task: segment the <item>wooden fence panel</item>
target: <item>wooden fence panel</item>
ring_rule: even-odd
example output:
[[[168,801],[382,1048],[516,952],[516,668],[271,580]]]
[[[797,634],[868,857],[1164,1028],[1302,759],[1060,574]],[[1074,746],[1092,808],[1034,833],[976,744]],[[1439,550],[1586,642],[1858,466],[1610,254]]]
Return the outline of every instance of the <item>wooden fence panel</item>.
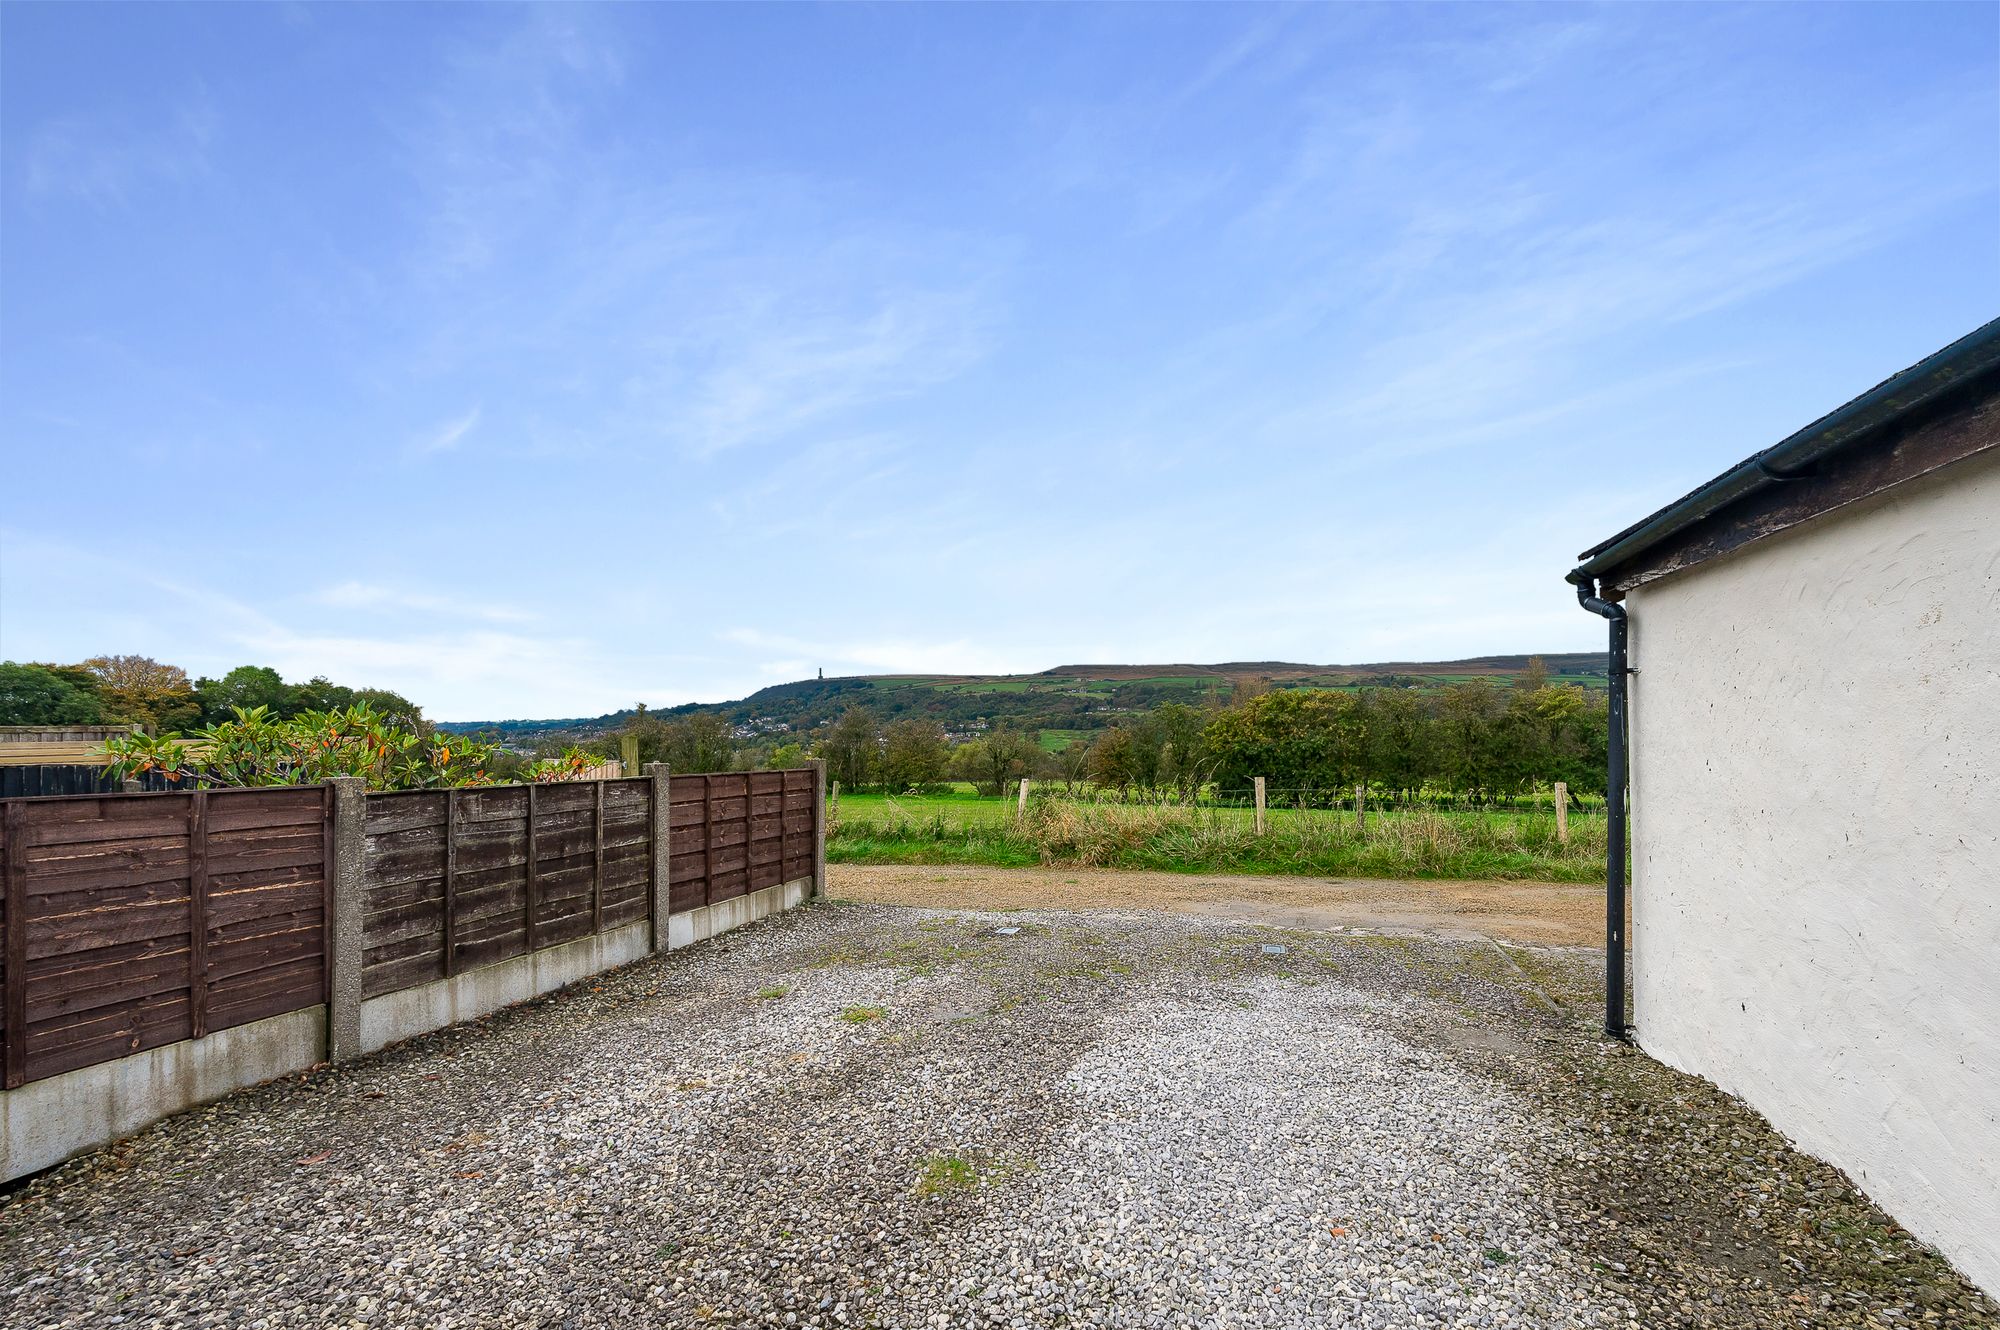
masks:
[[[812,875],[815,859],[814,777],[809,767],[779,771],[674,775],[671,782],[670,829],[672,840],[671,909],[678,913]]]
[[[644,778],[368,795],[364,867],[363,996],[375,997],[641,921],[650,913],[652,864],[652,782]]]
[[[0,802],[0,930],[6,940],[0,965],[0,1038],[8,1087],[325,1001],[325,793],[311,787],[42,799]]]

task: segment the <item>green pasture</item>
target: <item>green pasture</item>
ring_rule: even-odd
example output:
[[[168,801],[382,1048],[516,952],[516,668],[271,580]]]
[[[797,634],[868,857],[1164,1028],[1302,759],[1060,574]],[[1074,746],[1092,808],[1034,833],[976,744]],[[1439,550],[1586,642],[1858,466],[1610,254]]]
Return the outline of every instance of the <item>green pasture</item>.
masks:
[[[831,862],[1032,865],[1353,877],[1495,879],[1589,882],[1601,879],[1606,832],[1602,815],[1571,814],[1568,842],[1558,840],[1553,810],[1374,811],[1358,822],[1351,810],[1272,808],[1263,834],[1257,834],[1251,809],[1231,807],[1125,804],[1047,797],[1031,799],[1026,815],[1017,814],[1015,801],[957,792],[925,796],[842,795],[826,851]]]

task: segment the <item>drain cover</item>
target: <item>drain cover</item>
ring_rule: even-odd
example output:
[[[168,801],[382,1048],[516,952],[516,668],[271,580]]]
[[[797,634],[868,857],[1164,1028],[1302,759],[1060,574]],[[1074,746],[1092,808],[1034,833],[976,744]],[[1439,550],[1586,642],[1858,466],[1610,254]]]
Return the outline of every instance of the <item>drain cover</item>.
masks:
[[[1261,946],[1261,953],[1268,956],[1286,955],[1288,949],[1285,945],[1268,943]]]
[[[1007,926],[994,929],[996,935],[1001,936],[1013,936],[1018,935],[1021,931],[1020,927],[1016,926]]]

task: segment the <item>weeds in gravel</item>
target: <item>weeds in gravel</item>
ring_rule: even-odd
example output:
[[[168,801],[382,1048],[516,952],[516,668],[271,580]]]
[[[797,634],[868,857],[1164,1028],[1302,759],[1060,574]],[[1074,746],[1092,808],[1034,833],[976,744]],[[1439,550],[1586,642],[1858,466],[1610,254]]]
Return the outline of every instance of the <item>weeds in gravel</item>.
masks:
[[[864,1024],[885,1019],[888,1013],[886,1008],[880,1006],[864,1005],[846,1007],[840,1014],[839,1019],[850,1024]]]
[[[1402,811],[1371,815],[1359,830],[1347,814],[1276,819],[1261,837],[1248,822],[1219,810],[1172,805],[1123,806],[1048,799],[1031,803],[1026,816],[1002,821],[956,822],[941,812],[927,816],[842,817],[829,830],[828,859],[848,863],[955,863],[1003,866],[1045,866],[1408,878],[1509,879],[1592,882],[1602,877],[1606,829],[1601,821],[1573,819],[1568,843],[1558,841],[1553,816]]]
[[[934,1155],[927,1158],[920,1168],[913,1194],[922,1197],[976,1186],[977,1174],[971,1163],[961,1157],[946,1155]]]
[[[761,989],[754,994],[755,1000],[768,1001],[780,999],[788,995],[790,991],[789,986],[777,985]]]

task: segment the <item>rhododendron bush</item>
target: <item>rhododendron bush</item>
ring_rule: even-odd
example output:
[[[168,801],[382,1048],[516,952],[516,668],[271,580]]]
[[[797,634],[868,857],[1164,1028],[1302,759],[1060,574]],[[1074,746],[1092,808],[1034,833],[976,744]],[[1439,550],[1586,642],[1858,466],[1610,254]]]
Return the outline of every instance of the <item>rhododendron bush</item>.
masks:
[[[497,745],[437,732],[422,734],[395,726],[365,703],[345,708],[307,712],[285,719],[274,718],[267,708],[235,709],[232,719],[186,734],[145,735],[137,733],[112,739],[102,748],[112,774],[119,779],[143,778],[155,772],[168,785],[227,787],[314,784],[333,777],[359,777],[376,791],[490,785],[498,782],[502,755]],[[574,779],[593,761],[573,748],[562,756],[529,765],[520,777],[536,781]]]

